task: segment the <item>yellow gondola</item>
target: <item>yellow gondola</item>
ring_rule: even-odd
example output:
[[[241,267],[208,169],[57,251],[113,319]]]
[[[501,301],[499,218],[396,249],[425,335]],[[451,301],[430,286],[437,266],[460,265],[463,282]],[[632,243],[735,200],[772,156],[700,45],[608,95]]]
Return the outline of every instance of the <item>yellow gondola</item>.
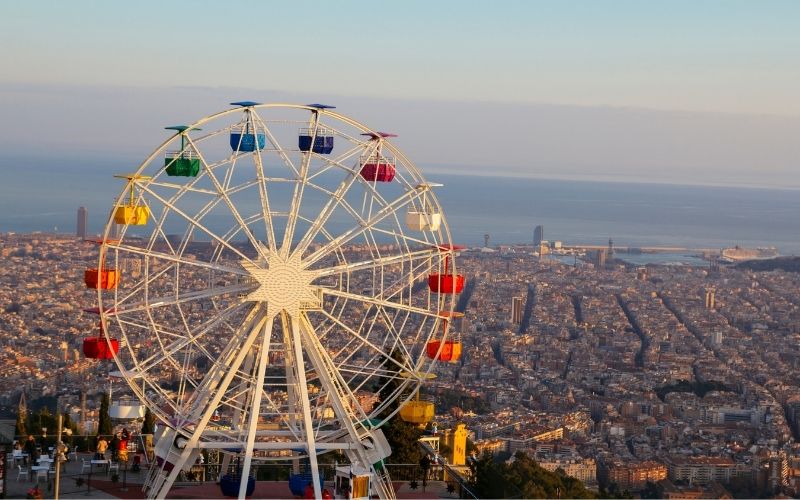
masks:
[[[151,177],[134,174],[123,174],[121,175],[115,175],[115,177],[127,180],[130,192],[129,199],[127,204],[118,206],[115,210],[114,215],[114,220],[116,224],[129,225],[146,225],[148,221],[150,212],[148,207],[143,205],[137,205],[135,199],[135,182],[140,179],[145,180]]]
[[[419,425],[425,425],[433,419],[435,412],[434,403],[430,401],[420,400],[418,394],[417,399],[405,403],[400,410],[400,417],[407,422]]]

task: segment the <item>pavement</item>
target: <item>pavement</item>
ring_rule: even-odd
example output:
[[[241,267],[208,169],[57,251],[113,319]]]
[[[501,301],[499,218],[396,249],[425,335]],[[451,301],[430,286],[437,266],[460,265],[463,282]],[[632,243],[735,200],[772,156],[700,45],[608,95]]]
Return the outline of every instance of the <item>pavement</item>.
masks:
[[[139,499],[146,498],[140,488],[147,474],[146,466],[137,472],[120,470],[118,481],[112,481],[112,473],[108,473],[103,466],[94,466],[90,474],[82,469],[81,459],[90,460],[92,455],[79,453],[77,461],[73,459],[62,464],[62,471],[60,476],[59,499],[77,498],[86,499],[90,498],[105,499],[113,498],[128,499]],[[46,481],[34,473],[28,478],[22,477],[18,479],[18,470],[10,454],[7,458],[8,469],[6,485],[6,498],[25,498],[29,490],[37,486],[45,499],[54,499],[55,479],[51,473]],[[409,481],[395,481],[394,485],[398,498],[417,499],[458,498],[457,494],[447,493],[447,483],[440,481],[429,481],[423,490],[421,483],[413,490]],[[208,499],[223,498],[216,482],[197,482],[175,483],[167,498],[182,499]],[[292,495],[286,481],[258,481],[252,498],[267,499],[284,499],[299,498]],[[332,482],[326,482],[326,488],[332,491]]]

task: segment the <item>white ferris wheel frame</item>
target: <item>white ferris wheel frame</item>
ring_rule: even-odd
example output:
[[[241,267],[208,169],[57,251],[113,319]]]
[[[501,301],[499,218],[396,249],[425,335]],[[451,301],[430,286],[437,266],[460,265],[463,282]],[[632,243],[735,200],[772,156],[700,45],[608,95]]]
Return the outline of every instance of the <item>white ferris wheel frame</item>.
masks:
[[[150,484],[149,497],[164,497],[195,449],[239,449],[244,458],[239,495],[243,499],[255,450],[303,450],[309,462],[316,498],[321,497],[316,454],[330,450],[349,450],[360,465],[369,468],[369,447],[363,444],[416,393],[434,369],[436,361],[424,356],[424,344],[432,339],[448,339],[448,326],[442,315],[454,312],[455,295],[428,293],[424,304],[412,305],[411,285],[446,266],[456,275],[453,242],[444,216],[438,229],[411,235],[404,230],[403,210],[419,206],[443,214],[433,190],[410,160],[379,132],[334,111],[313,106],[255,103],[206,116],[163,142],[139,166],[131,183],[136,192],[136,204],[151,208],[150,236],[146,240],[124,239],[129,228],[123,225],[120,240],[112,239],[115,210],[125,205],[128,187],[123,189],[113,208],[101,243],[98,270],[111,261],[120,270],[127,255],[142,259],[142,278],[131,289],[96,290],[102,329],[109,340],[116,332],[122,337],[121,352],[113,357],[131,391],[153,410],[157,417],[186,441],[172,469]],[[300,164],[292,160],[298,149],[284,148],[258,113],[275,109],[311,112],[312,144],[323,127],[348,144],[345,152],[327,157],[312,151],[300,154]],[[277,321],[283,333],[287,394],[302,406],[302,419],[275,432],[257,429],[264,403],[278,409],[264,389],[273,329]],[[203,140],[230,133],[233,124],[193,138],[188,133],[237,113],[264,132],[267,145],[250,153],[235,151],[220,161],[207,161],[202,151]],[[327,324],[318,330],[297,300],[298,310],[270,310],[270,304],[280,299],[271,288],[270,270],[282,266],[305,277],[320,299],[318,312]],[[405,191],[394,199],[385,198],[376,184],[359,176],[360,157],[390,152],[397,161],[397,176]],[[188,141],[181,151],[193,151],[200,159],[200,173],[195,177],[167,177],[158,162],[169,146],[180,140]],[[184,292],[180,291],[180,268],[238,277],[234,284]],[[357,400],[355,393],[376,379],[399,384],[389,400],[381,401],[369,414],[351,404]],[[309,395],[309,373],[324,388],[326,399],[339,423],[339,429],[322,431]],[[347,346],[374,350],[369,367],[359,366],[358,360],[338,352],[332,354],[322,342],[332,332],[350,337]],[[381,289],[369,295],[342,288],[342,276],[381,271]],[[217,362],[198,383],[186,377],[189,355],[181,365],[177,354],[189,349]],[[290,206],[283,214],[271,207],[267,184],[278,182],[294,183]],[[157,353],[139,360],[135,345],[127,341],[130,331],[151,331],[159,344]],[[208,427],[221,404],[239,412],[238,434]],[[182,373],[178,398],[168,398],[153,372],[166,367]],[[304,192],[311,188],[330,197],[314,220],[301,214]],[[211,259],[186,258],[186,250],[194,234],[200,232],[215,245]],[[239,192],[257,188],[262,212],[243,216],[234,201]],[[370,324],[349,324],[341,318],[346,305],[356,303],[374,309]],[[218,358],[201,341],[219,328],[229,331],[232,339]],[[235,223],[223,233],[208,226],[203,218],[222,205]],[[215,315],[199,325],[191,325],[183,306],[212,303]],[[284,180],[265,175],[263,153],[268,150],[280,158],[289,174]],[[171,330],[152,316],[155,309],[177,307],[184,330]],[[232,183],[237,160],[252,155],[255,168],[254,177],[241,185]],[[336,210],[343,210],[356,222],[350,229],[335,235],[325,225]],[[168,217],[176,217],[188,225],[180,242],[173,246],[164,227]],[[365,239],[371,258],[355,262],[347,260],[348,245]],[[211,196],[198,212],[190,213],[180,204],[184,196]],[[403,334],[412,327],[411,314],[422,319],[415,346],[404,346]],[[364,187],[364,206],[354,208],[344,197],[356,185]],[[322,186],[323,176],[331,170],[346,175],[334,190]],[[154,283],[173,280],[173,294],[151,297]],[[383,255],[377,237],[395,240],[400,253]],[[375,487],[381,497],[393,497],[387,476],[377,478]],[[384,271],[400,265],[403,276],[385,286]],[[222,309],[214,299],[237,294],[239,301]],[[342,124],[370,138],[364,140],[333,127],[333,122]],[[384,343],[378,346],[373,333],[380,322],[385,329]],[[267,241],[258,239],[251,226],[263,223]],[[312,284],[324,278],[337,279],[340,288]],[[255,257],[239,249],[237,237],[249,242]],[[239,267],[222,260],[224,251],[239,258]],[[384,412],[380,423],[365,425],[370,416]],[[275,232],[283,218],[286,222],[281,243]],[[297,240],[297,224],[308,224],[308,230]],[[392,232],[379,226],[386,220],[394,222]],[[395,360],[391,349],[400,349],[404,361]],[[170,263],[159,269],[150,269],[150,262]],[[230,396],[231,383],[245,388]],[[206,177],[215,189],[197,185]],[[186,396],[196,405],[186,407],[180,398]],[[313,158],[324,167],[311,172]],[[377,359],[383,356],[385,369],[376,368]],[[331,257],[335,265],[316,266]],[[141,177],[155,167],[153,178]],[[264,291],[260,300],[247,299]],[[246,411],[248,400],[257,411]],[[237,313],[245,317],[233,326]],[[165,196],[164,190],[175,190],[172,197]],[[326,298],[335,304],[326,310]],[[137,314],[148,319],[130,319]]]

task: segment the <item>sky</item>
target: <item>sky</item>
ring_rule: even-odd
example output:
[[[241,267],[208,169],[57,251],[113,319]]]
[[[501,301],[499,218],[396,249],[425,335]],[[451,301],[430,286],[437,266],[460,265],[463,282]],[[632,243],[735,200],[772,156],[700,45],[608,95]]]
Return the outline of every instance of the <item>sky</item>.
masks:
[[[797,165],[800,158],[800,30],[800,1],[521,1],[283,2],[231,1],[41,2],[0,2],[0,149],[0,171],[60,154],[75,160],[114,156],[124,162],[147,155],[164,137],[163,125],[191,121],[224,108],[232,100],[334,102],[342,113],[399,134],[398,145],[417,163],[434,170],[489,175],[794,187],[800,187]]]

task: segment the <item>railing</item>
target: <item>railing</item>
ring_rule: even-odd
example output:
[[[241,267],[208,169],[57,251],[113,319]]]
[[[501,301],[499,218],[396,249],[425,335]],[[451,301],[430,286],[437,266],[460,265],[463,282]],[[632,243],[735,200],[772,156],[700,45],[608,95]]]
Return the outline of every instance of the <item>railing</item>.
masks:
[[[317,128],[316,137],[320,138],[323,137],[328,137],[333,136],[333,130],[321,126]],[[299,131],[299,135],[306,136],[314,136],[314,128],[301,128]]]
[[[195,150],[183,149],[185,150],[180,150],[166,151],[165,156],[167,158],[195,159],[199,159],[199,155]]]

